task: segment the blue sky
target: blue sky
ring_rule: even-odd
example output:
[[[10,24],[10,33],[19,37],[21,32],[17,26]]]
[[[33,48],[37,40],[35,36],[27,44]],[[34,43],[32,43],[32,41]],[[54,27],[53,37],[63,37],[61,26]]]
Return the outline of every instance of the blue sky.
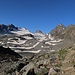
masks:
[[[48,33],[49,32],[59,24],[61,23],[65,25],[66,26],[68,26],[70,24],[75,24],[75,0],[0,0],[0,24],[14,24],[16,26],[20,27],[24,27],[28,29],[32,32],[35,32],[36,30],[40,30],[45,33]]]

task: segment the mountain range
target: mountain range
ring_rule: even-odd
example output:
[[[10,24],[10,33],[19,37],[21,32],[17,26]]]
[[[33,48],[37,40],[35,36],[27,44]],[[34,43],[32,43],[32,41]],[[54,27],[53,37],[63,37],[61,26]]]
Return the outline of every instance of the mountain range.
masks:
[[[47,35],[44,37],[48,36],[49,37],[49,34],[53,37],[56,39],[66,39],[75,40],[74,38],[75,36],[75,25],[70,24],[68,27],[67,27],[62,24],[60,24],[57,26],[52,30],[48,33],[48,35]],[[1,24],[0,25],[0,34],[11,34],[15,33],[13,34],[25,35],[23,34],[27,35],[28,33],[29,36],[32,35],[34,35],[31,37],[36,36],[34,37],[38,36],[36,37],[40,36],[38,37],[44,36],[44,33],[40,30],[36,30],[35,33],[31,33],[30,31],[25,28],[22,28],[16,27],[12,24],[7,25]],[[29,34],[30,34],[30,35],[29,35]]]
[[[73,66],[75,67],[75,60],[74,62],[75,56],[75,37],[74,39],[75,35],[75,26],[73,25],[72,24],[67,27],[66,27],[62,24],[60,24],[57,26],[51,31],[47,34],[44,34],[42,31],[38,30],[37,30],[33,33],[26,29],[27,28],[22,28],[16,27],[12,24],[7,25],[1,24],[0,25],[0,75],[30,75],[28,74],[26,74],[30,72],[30,74],[31,75],[33,75],[32,71],[33,73],[35,70],[36,75],[44,75],[49,71],[50,65],[52,65],[51,67],[53,67],[56,74],[56,70],[58,73],[57,75],[60,73],[60,75],[64,73],[62,73],[57,71],[58,70],[63,72],[63,70],[64,70],[66,74],[63,75],[66,75],[67,73],[68,71],[68,75],[70,74],[70,72],[71,70],[73,74],[71,74],[71,75],[75,74],[75,71],[73,72],[74,69]],[[68,69],[68,70],[66,73],[66,69]],[[32,69],[33,67],[34,71]],[[64,61],[63,59],[64,57]],[[55,64],[55,68],[54,66]]]
[[[12,24],[7,25],[1,24],[0,25],[0,45],[6,47],[8,47],[15,51],[15,52],[22,53],[30,52],[31,53],[47,52],[53,50],[57,50],[63,48],[67,47],[65,48],[67,48],[71,46],[74,46],[75,36],[75,26],[73,25],[72,24],[67,27],[66,27],[62,24],[60,24],[57,26],[51,31],[47,34],[44,34],[42,31],[38,30],[37,30],[33,33],[26,29],[27,28],[22,28],[16,27]]]

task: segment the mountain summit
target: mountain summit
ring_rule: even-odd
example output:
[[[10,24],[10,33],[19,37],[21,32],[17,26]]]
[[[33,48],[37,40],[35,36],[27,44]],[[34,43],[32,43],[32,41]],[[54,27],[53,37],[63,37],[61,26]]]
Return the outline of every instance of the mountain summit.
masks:
[[[63,33],[66,28],[63,24],[60,24],[54,28],[49,34],[52,34],[50,35],[56,38],[63,38],[62,33],[63,35]]]
[[[36,33],[38,33],[42,34],[44,33],[40,30],[36,30],[35,34]]]
[[[54,28],[49,34],[52,34],[50,35],[56,39],[64,39],[75,40],[74,38],[75,36],[75,25],[70,24],[68,27],[63,26],[65,25],[60,24]]]
[[[18,27],[16,27],[12,24],[7,25],[1,24],[0,25],[0,34],[7,34],[12,33],[9,31],[13,31],[18,30]]]
[[[26,38],[28,38],[28,39],[31,38],[29,35],[32,35],[34,37],[39,39],[46,39],[47,38],[47,39],[50,39],[50,38],[48,38],[49,37],[49,35],[46,35],[41,30],[36,30],[36,32],[35,33],[30,32],[29,30],[26,29],[26,28],[19,28],[19,27],[16,27],[13,24],[5,25],[4,24],[0,24],[0,34],[12,34],[12,33],[20,36],[24,35]],[[54,28],[51,32],[49,32],[50,36],[56,39],[69,39],[69,40],[75,40],[74,38],[75,37],[75,25],[70,24],[68,27],[65,27],[63,24],[60,24]],[[28,36],[28,37],[27,36]],[[29,37],[29,38],[28,37]]]
[[[13,31],[18,30],[18,27],[16,27],[12,24],[10,24],[7,26],[8,30]]]

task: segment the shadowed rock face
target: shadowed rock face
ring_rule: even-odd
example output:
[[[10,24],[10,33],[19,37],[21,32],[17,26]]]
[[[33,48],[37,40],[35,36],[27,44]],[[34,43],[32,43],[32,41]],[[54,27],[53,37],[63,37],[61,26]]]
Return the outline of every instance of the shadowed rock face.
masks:
[[[1,46],[0,47],[0,61],[3,60],[10,60],[10,59],[14,61],[14,60],[18,60],[18,58],[22,58],[22,56],[20,56],[20,55],[9,48],[5,48]]]
[[[18,30],[18,27],[16,27],[12,24],[7,25],[1,24],[0,25],[0,34],[9,34],[11,30],[12,31]]]
[[[2,24],[0,24],[0,34],[5,34],[10,33],[6,25]]]
[[[8,30],[12,31],[17,30],[18,30],[18,27],[16,27],[12,24],[10,24],[7,26]]]

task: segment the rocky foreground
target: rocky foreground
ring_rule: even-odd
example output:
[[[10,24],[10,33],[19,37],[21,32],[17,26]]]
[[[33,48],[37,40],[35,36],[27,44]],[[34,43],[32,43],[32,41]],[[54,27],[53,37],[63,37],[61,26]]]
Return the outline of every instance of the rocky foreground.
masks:
[[[56,51],[46,53],[38,54],[34,55],[36,54],[26,54],[26,56],[24,56],[21,58],[20,56],[18,57],[13,54],[11,57],[9,52],[2,56],[1,55],[1,54],[0,53],[1,58],[0,56],[0,75],[49,75],[47,74],[52,75],[75,75],[75,49],[72,47],[68,49],[63,49]],[[2,47],[1,47],[3,49],[7,49]],[[1,48],[0,50],[1,52]]]

